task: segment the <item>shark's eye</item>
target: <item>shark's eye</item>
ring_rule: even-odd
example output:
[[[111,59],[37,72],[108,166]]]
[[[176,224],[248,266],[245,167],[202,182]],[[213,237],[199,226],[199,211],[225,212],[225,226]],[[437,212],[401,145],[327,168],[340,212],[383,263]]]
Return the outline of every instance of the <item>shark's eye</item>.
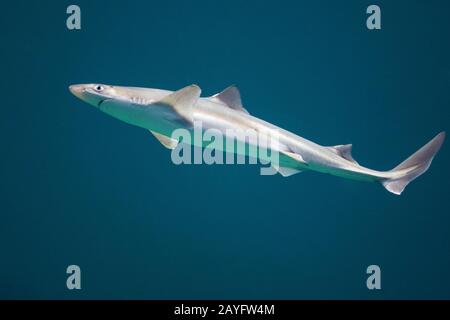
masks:
[[[104,87],[101,85],[96,85],[95,88],[95,90],[99,92],[104,90]]]

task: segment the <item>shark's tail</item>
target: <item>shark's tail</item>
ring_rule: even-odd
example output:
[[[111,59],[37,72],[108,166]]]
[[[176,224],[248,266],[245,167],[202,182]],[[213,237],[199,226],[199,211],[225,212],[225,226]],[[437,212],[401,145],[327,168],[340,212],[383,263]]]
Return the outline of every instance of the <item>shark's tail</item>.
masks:
[[[385,178],[380,181],[387,190],[395,194],[400,195],[408,184],[423,173],[427,171],[434,157],[439,150],[445,138],[445,132],[441,132],[425,145],[399,165],[390,171],[392,174],[392,178]]]

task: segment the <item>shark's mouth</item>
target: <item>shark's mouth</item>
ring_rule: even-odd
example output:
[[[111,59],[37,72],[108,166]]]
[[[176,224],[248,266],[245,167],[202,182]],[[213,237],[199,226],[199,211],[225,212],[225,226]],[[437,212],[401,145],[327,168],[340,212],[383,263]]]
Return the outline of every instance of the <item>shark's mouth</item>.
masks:
[[[100,107],[102,103],[106,100],[108,99],[103,99],[99,101],[97,105],[97,107]]]

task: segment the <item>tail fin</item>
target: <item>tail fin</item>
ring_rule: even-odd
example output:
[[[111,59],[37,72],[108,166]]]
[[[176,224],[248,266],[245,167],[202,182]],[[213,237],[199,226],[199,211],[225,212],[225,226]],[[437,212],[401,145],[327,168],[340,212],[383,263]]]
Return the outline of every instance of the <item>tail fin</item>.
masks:
[[[420,149],[399,165],[390,171],[393,173],[398,172],[399,177],[385,179],[381,181],[384,187],[389,191],[395,194],[400,195],[408,184],[423,173],[427,171],[434,157],[439,150],[445,138],[445,132],[441,132]]]

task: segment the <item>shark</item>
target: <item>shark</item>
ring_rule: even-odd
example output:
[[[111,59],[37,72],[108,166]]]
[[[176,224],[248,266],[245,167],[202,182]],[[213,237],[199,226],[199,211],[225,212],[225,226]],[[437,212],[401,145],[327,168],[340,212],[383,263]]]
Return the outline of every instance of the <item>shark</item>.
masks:
[[[444,142],[445,132],[441,132],[409,157],[391,170],[381,171],[370,169],[359,164],[352,156],[352,144],[346,144],[331,146],[322,146],[291,132],[251,115],[243,105],[238,88],[234,85],[212,96],[201,97],[201,88],[194,84],[175,91],[149,88],[120,86],[90,83],[70,85],[69,89],[72,94],[101,111],[128,124],[149,130],[167,149],[175,149],[181,141],[172,138],[172,133],[180,127],[192,131],[196,123],[201,123],[204,129],[214,129],[226,135],[228,129],[253,130],[271,137],[276,135],[278,143],[272,146],[280,156],[278,162],[272,167],[285,178],[304,171],[314,171],[354,180],[380,183],[385,189],[394,194],[400,195],[408,184],[428,170],[432,161]]]

